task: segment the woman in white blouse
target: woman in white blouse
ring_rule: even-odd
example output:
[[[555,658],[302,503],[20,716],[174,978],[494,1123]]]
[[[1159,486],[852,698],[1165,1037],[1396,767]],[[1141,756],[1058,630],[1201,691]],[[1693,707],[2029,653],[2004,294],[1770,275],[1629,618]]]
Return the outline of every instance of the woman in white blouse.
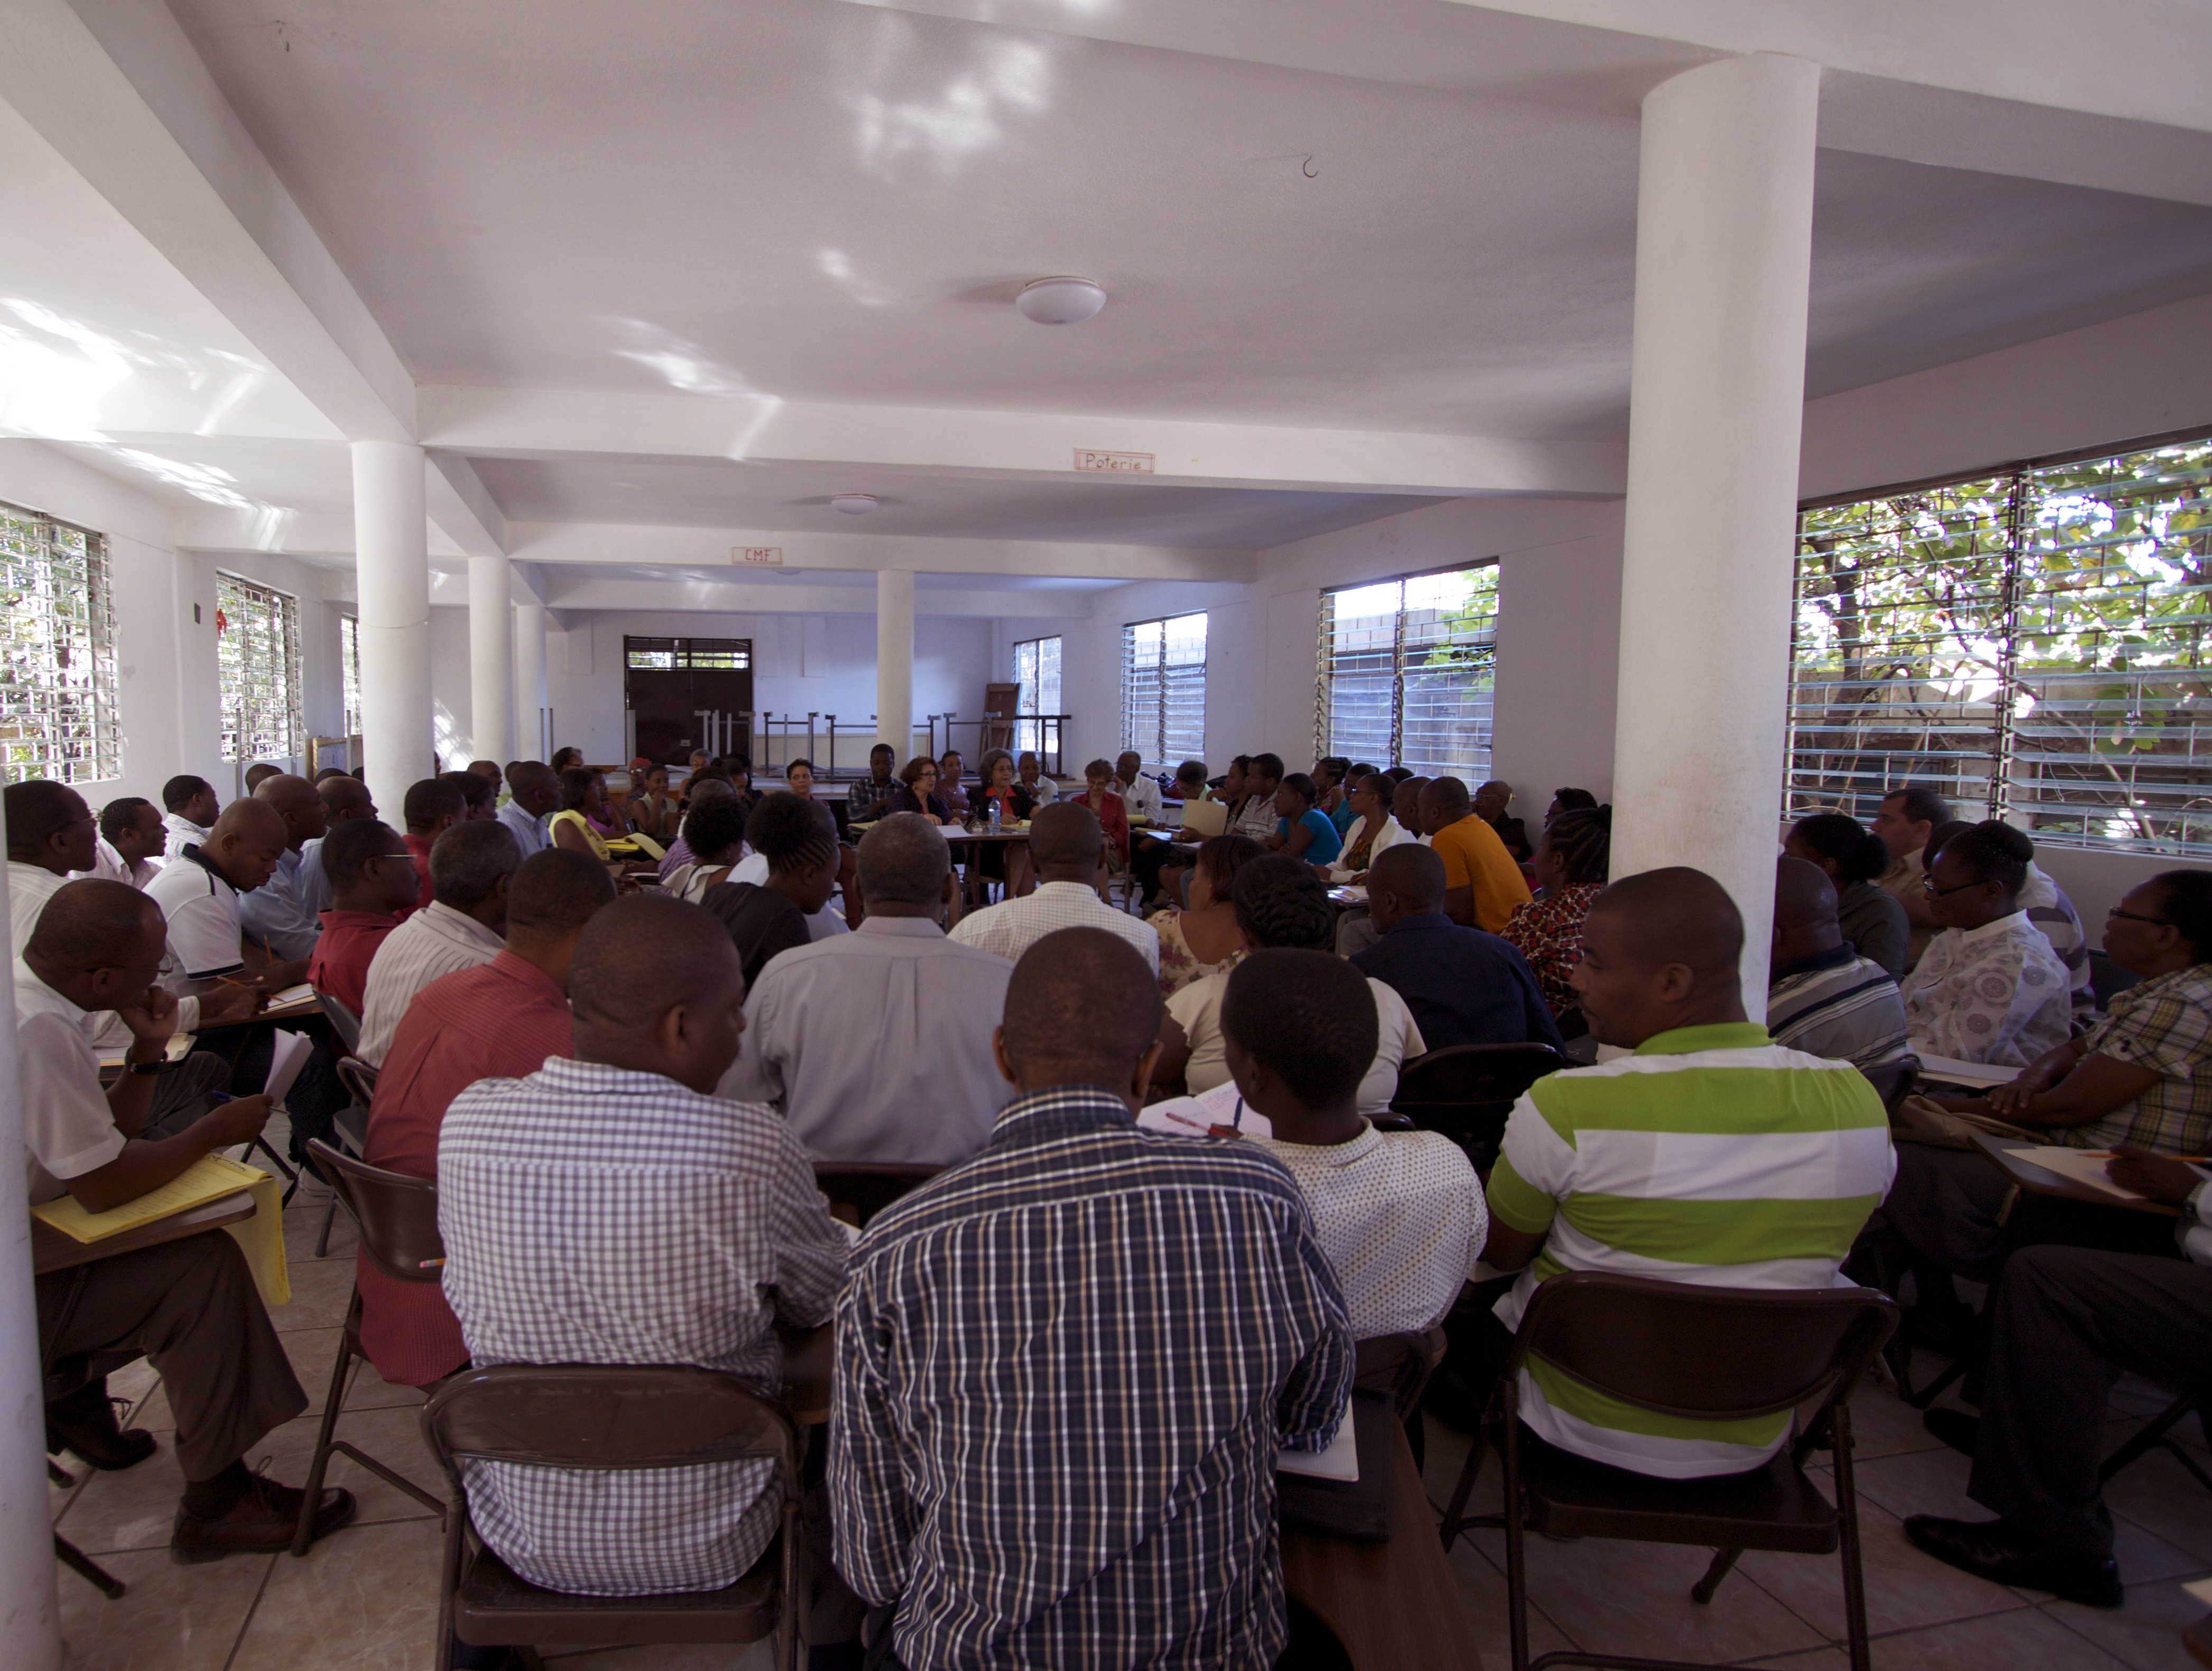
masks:
[[[1342,884],[1363,877],[1378,854],[1398,843],[1413,838],[1391,812],[1395,785],[1385,776],[1373,773],[1350,786],[1346,794],[1354,817],[1345,832],[1343,848],[1326,872],[1331,884]]]
[[[1991,820],[1950,837],[1935,852],[1921,884],[1941,931],[1902,984],[1910,1043],[1917,1054],[1987,1064],[2026,1066],[2067,1040],[2070,1030],[2070,976],[2045,934],[2021,910],[2018,899],[2034,848],[2024,833]]]

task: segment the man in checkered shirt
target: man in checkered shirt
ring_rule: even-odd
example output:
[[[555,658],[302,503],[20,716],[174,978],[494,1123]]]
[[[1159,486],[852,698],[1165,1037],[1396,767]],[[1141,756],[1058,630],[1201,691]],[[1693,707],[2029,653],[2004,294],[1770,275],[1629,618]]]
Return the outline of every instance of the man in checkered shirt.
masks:
[[[737,951],[718,920],[693,905],[642,894],[605,906],[580,937],[569,976],[575,1060],[556,1058],[525,1079],[483,1079],[450,1104],[438,1140],[440,1226],[447,1253],[442,1286],[477,1366],[517,1363],[681,1364],[729,1372],[773,1395],[781,1383],[776,1322],[811,1328],[827,1319],[849,1243],[816,1188],[810,1161],[781,1119],[757,1104],[732,1104],[708,1094],[739,1051],[743,984]],[[740,1578],[765,1550],[777,1524],[780,1493],[773,1461],[750,1461],[665,1470],[601,1472],[476,1461],[463,1463],[471,1518],[489,1545],[520,1576],[544,1588],[595,1595],[720,1589]]]
[[[1093,1671],[1133,1666],[1266,1671],[1284,1645],[1286,1628],[1276,1535],[1275,1450],[1325,1447],[1342,1419],[1354,1364],[1342,1297],[1294,1182],[1257,1144],[1140,1132],[1133,1119],[1146,1090],[1164,1008],[1155,978],[1133,946],[1104,930],[1077,927],[1048,935],[1016,966],[994,1052],[1017,1091],[983,1151],[884,1211],[860,1240],[840,1297],[829,1477],[838,1571],[863,1599],[895,1610],[890,1648],[909,1671],[999,1663]]]

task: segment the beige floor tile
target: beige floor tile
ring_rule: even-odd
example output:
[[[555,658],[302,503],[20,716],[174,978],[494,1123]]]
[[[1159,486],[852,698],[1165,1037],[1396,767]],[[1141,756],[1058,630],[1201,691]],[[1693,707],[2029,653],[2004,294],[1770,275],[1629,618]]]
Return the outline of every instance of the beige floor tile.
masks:
[[[58,1573],[62,1630],[68,1667],[83,1671],[222,1671],[270,1570],[272,1557],[232,1557],[219,1563],[187,1567],[175,1565],[164,1550],[113,1554],[100,1563],[127,1587],[125,1595],[111,1601],[78,1575],[63,1568]]]
[[[434,1663],[437,1621],[437,1571],[442,1541],[435,1521],[420,1520],[344,1528],[316,1546],[305,1559],[276,1556],[266,1589],[240,1644],[228,1671],[425,1671]]]
[[[1510,1622],[1506,1584],[1502,1568],[1492,1563],[1469,1540],[1462,1539],[1453,1550],[1449,1559],[1485,1666],[1488,1668],[1510,1668]],[[1529,1610],[1529,1645],[1531,1658],[1577,1646],[1553,1619],[1531,1600]]]
[[[1875,1671],[2118,1671],[2123,1663],[2035,1607],[1880,1638],[1874,1644],[1872,1657]]]
[[[355,1261],[351,1252],[319,1261],[307,1256],[288,1257],[292,1298],[289,1305],[270,1308],[270,1322],[280,1334],[310,1328],[337,1328],[343,1324],[352,1293]]]
[[[1773,1671],[1850,1671],[1849,1654],[1838,1648],[1822,1648],[1790,1655],[1763,1659],[1748,1662],[1752,1668],[1771,1668]]]
[[[155,1433],[159,1448],[154,1456],[119,1474],[84,1470],[88,1476],[57,1521],[57,1529],[90,1555],[118,1551],[166,1550],[184,1482],[172,1448],[173,1431],[166,1428]]]
[[[1711,1605],[1698,1606],[1689,1593],[1712,1559],[1710,1549],[1591,1539],[1571,1544],[1558,1543],[1531,1534],[1526,1542],[1529,1565],[1528,1592],[1531,1604],[1571,1631],[1583,1650],[1643,1656],[1726,1662],[1824,1646],[1822,1637],[1757,1585],[1725,1586]],[[1486,1559],[1502,1571],[1504,1560],[1503,1532],[1483,1530],[1468,1534]]]
[[[2206,1614],[2206,1608],[2174,1583],[2130,1586],[2124,1607],[2112,1612],[2054,1601],[2041,1609],[2049,1616],[2137,1671],[2202,1671],[2182,1642],[2182,1632]]]
[[[1940,1448],[1942,1442],[1928,1432],[1922,1420],[1922,1412],[1905,1403],[1893,1391],[1869,1381],[1862,1382],[1850,1401],[1855,1459],[1862,1463],[1890,1456],[1916,1453]],[[1939,1402],[1948,1406],[1954,1402],[1948,1397]]]
[[[2154,1449],[2122,1472],[2106,1488],[2106,1503],[2115,1515],[2181,1549],[2200,1564],[2212,1565],[2212,1496],[2170,1453]],[[2124,1546],[2120,1552],[2124,1578],[2129,1583],[2145,1582],[2170,1576],[2168,1572],[2135,1570],[2129,1565]]]
[[[1924,1554],[1907,1542],[1898,1517],[1870,1504],[1862,1504],[1860,1525],[1869,1627],[1875,1634],[1912,1629],[2027,1606],[2023,1598],[2003,1587],[1957,1571]],[[1739,1578],[1752,1581],[1835,1642],[1846,1638],[1840,1555],[1810,1556],[1748,1551],[1715,1599],[1718,1606]]]

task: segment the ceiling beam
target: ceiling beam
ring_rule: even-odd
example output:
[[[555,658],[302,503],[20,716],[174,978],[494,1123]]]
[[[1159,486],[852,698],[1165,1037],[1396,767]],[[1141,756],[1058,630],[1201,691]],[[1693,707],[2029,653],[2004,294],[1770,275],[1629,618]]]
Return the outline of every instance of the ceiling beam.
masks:
[[[564,580],[556,574],[549,579],[547,603],[560,609],[629,611],[875,615],[876,595],[872,588],[819,585],[578,578]],[[994,618],[1057,618],[1089,617],[1093,594],[1089,592],[921,587],[915,593],[916,616]]]
[[[204,552],[270,552],[307,558],[343,558],[349,563],[355,552],[354,522],[350,513],[293,510],[266,507],[241,510],[206,504],[172,510],[172,536],[177,549]],[[428,529],[429,556],[455,559],[470,555],[433,519]]]
[[[469,461],[460,455],[433,448],[428,452],[426,485],[426,510],[431,526],[444,532],[459,550],[470,556],[499,556],[506,552],[507,538],[505,516]]]

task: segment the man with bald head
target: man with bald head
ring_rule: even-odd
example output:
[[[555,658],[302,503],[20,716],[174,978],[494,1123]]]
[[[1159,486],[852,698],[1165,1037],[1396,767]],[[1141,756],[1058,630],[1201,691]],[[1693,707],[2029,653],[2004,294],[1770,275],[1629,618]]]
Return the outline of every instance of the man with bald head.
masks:
[[[367,786],[358,778],[334,769],[327,769],[315,779],[313,786],[325,809],[325,834],[304,842],[300,851],[299,890],[303,908],[314,914],[319,923],[321,914],[334,908],[333,889],[324,866],[324,842],[329,833],[345,823],[377,821],[380,814]]]
[[[160,905],[167,920],[170,957],[162,972],[163,984],[179,995],[195,991],[201,983],[240,975],[246,967],[240,897],[265,885],[290,848],[290,829],[284,816],[268,800],[252,797],[233,801],[222,811],[204,844],[186,842],[149,884],[144,892]],[[307,958],[300,955],[277,958],[256,973],[257,983],[276,991],[304,978]]]
[[[1457,777],[1447,775],[1431,780],[1419,793],[1418,811],[1421,828],[1444,866],[1447,887],[1442,908],[1452,921],[1496,933],[1504,927],[1516,907],[1532,901],[1527,881],[1495,829],[1475,813],[1467,784]]]
[[[919,814],[897,812],[881,820],[861,841],[857,859],[866,920],[854,932],[783,952],[767,965],[744,1005],[750,1044],[717,1092],[738,1103],[759,1103],[777,1109],[817,1160],[951,1165],[980,1150],[1009,1093],[991,1057],[991,1035],[1005,1002],[1012,962],[949,939],[941,926],[957,897],[946,842],[938,828]]]
[[[266,882],[239,900],[243,931],[265,945],[272,957],[287,959],[311,959],[320,929],[315,896],[328,890],[311,884],[304,872],[303,848],[326,835],[329,807],[324,797],[307,779],[287,774],[275,774],[261,781],[252,797],[275,809],[283,820],[287,842]]]
[[[1863,1069],[1901,1060],[1909,1053],[1904,1006],[1898,985],[1883,967],[1860,954],[1842,935],[1834,884],[1819,866],[1802,860],[1784,856],[1778,863],[1766,1026],[1776,1043],[1815,1056],[1848,1061]]]
[[[1100,928],[1072,928],[1038,941],[1015,969],[993,1047],[998,1069],[1016,1091],[981,1154],[880,1212],[860,1240],[839,1299],[829,1478],[838,1571],[863,1599],[890,1611],[890,1643],[900,1665],[1271,1666],[1286,1638],[1274,1510],[1275,1451],[1322,1449],[1335,1434],[1352,1383],[1354,1355],[1340,1290],[1291,1176],[1257,1145],[1167,1136],[1138,1129],[1164,1009],[1153,972],[1127,942]]]
[[[1097,927],[1126,939],[1158,973],[1160,936],[1152,925],[1107,904],[1098,897],[1095,885],[1104,835],[1097,815],[1082,801],[1053,803],[1036,810],[1031,821],[1030,850],[1039,883],[1033,893],[967,914],[953,929],[951,939],[1012,962],[1048,933],[1074,926]]]
[[[1484,1255],[1495,1269],[1522,1273],[1492,1318],[1455,1334],[1449,1388],[1484,1407],[1537,1283],[1564,1270],[1590,1270],[1738,1288],[1828,1288],[1894,1169],[1885,1109],[1864,1076],[1846,1062],[1820,1061],[1779,1046],[1745,1016],[1738,973],[1744,928],[1735,904],[1716,880],[1695,869],[1673,866],[1614,882],[1593,902],[1571,983],[1595,1037],[1634,1056],[1542,1078],[1515,1105],[1487,1190],[1492,1222]],[[1686,1418],[1639,1418],[1633,1428],[1618,1425],[1620,1407],[1538,1363],[1521,1372],[1522,1420],[1542,1441],[1610,1466],[1668,1479],[1733,1474],[1764,1466],[1789,1436],[1787,1413],[1722,1428]]]
[[[708,1096],[740,1049],[744,988],[738,954],[719,921],[697,907],[654,893],[605,903],[582,928],[567,971],[574,1048],[521,1079],[487,1078],[453,1099],[436,1137],[444,1291],[474,1363],[687,1364],[730,1373],[771,1394],[781,1382],[776,1323],[811,1328],[828,1318],[849,1243],[816,1188],[809,1158],[787,1124],[767,1109]],[[772,1461],[746,1461],[626,1474],[471,1463],[467,1480],[471,1519],[488,1544],[524,1578],[548,1589],[609,1595],[715,1589],[742,1577],[776,1533],[781,1489]],[[567,851],[537,855],[517,882],[517,909],[567,885]]]
[[[1549,1004],[1522,952],[1499,936],[1453,922],[1442,909],[1446,887],[1443,863],[1431,849],[1403,842],[1375,857],[1367,883],[1370,920],[1379,939],[1350,958],[1362,974],[1391,987],[1405,1000],[1429,1049],[1466,1044],[1538,1042],[1565,1048]]]
[[[246,1469],[241,1459],[307,1405],[235,1241],[216,1230],[39,1277],[36,1295],[49,1449],[67,1448],[100,1470],[128,1468],[152,1455],[157,1443],[148,1432],[118,1431],[103,1377],[143,1356],[152,1358],[175,1419],[173,1449],[185,1486],[173,1529],[172,1559],[185,1564],[289,1546],[303,1495]],[[15,966],[15,992],[27,1190],[33,1205],[70,1196],[90,1212],[112,1209],[169,1183],[205,1156],[253,1139],[270,1113],[265,1097],[232,1099],[167,1137],[149,1136],[146,1126],[167,1042],[177,1024],[177,1000],[155,981],[167,945],[161,911],[143,893],[115,882],[84,879],[55,891]],[[131,1035],[125,1072],[105,1095],[88,1031],[92,1015],[117,1012]],[[318,1537],[347,1522],[356,1510],[349,1492],[324,1492],[311,1526]]]

